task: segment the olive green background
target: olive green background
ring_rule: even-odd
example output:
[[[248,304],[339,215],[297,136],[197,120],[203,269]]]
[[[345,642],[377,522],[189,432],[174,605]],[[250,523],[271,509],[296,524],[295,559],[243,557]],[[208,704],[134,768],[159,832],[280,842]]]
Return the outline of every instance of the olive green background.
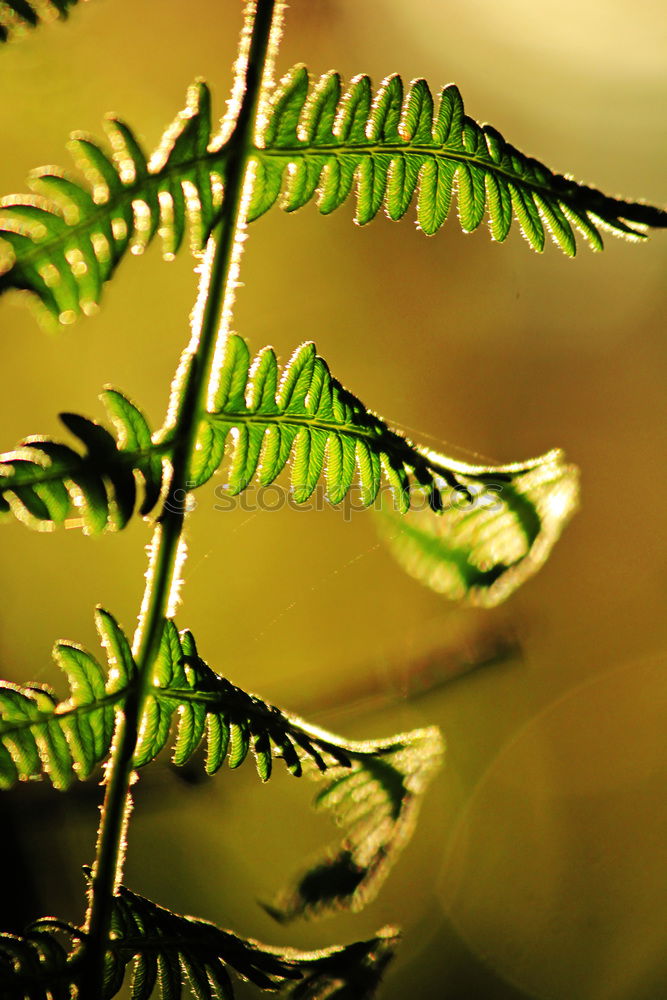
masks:
[[[666,237],[661,233],[639,248],[609,237],[603,256],[583,248],[574,263],[552,247],[538,257],[515,231],[501,248],[483,231],[464,236],[452,218],[436,238],[424,238],[410,219],[354,227],[351,205],[324,220],[312,205],[291,218],[275,210],[251,228],[234,324],[255,349],[272,342],[284,360],[304,339],[313,339],[337,376],[374,409],[416,438],[457,456],[519,461],[559,444],[582,469],[583,504],[545,568],[502,608],[486,612],[451,606],[402,575],[377,540],[372,513],[215,511],[214,481],[197,494],[179,625],[191,627],[208,662],[236,682],[349,737],[375,737],[436,722],[448,742],[447,764],[426,799],[418,832],[375,903],[360,915],[280,928],[256,906],[333,833],[327,819],[308,813],[311,786],[280,774],[262,788],[251,765],[200,783],[182,783],[165,762],[151,767],[139,784],[125,882],[159,902],[270,942],[316,947],[370,935],[385,923],[401,923],[405,939],[381,996],[458,1000],[656,1000],[667,991],[667,686],[665,678],[665,377]],[[278,69],[303,60],[313,72],[425,75],[435,92],[452,79],[459,84],[470,115],[493,123],[519,148],[606,191],[665,203],[667,14],[658,0],[508,1],[293,0]],[[23,190],[26,171],[45,162],[68,165],[63,143],[74,128],[99,134],[107,110],[124,117],[152,150],[198,74],[212,84],[216,113],[224,112],[241,15],[237,0],[90,0],[65,25],[46,27],[0,52],[1,191]],[[0,406],[3,449],[28,433],[57,433],[59,409],[103,417],[96,395],[109,382],[130,395],[160,425],[196,285],[188,253],[165,265],[157,241],[141,259],[124,260],[96,316],[49,338],[20,304],[1,301]],[[149,528],[138,521],[120,535],[91,540],[71,530],[41,536],[13,523],[1,529],[0,670],[9,680],[60,683],[48,654],[54,640],[68,637],[94,648],[93,605],[103,603],[132,632],[141,595]],[[94,783],[65,796],[35,784],[0,799],[7,856],[2,914],[5,924],[50,912],[78,920],[83,906],[80,865],[91,860],[100,791]]]

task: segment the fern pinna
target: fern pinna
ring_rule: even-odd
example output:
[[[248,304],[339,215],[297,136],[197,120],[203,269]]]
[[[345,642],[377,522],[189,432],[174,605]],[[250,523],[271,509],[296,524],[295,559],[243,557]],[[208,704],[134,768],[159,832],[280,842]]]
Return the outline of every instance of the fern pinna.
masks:
[[[105,974],[99,1000],[110,1000],[118,994],[127,976],[132,1000],[145,1000],[156,995],[163,1000],[179,1000],[185,982],[198,1000],[233,1000],[235,994],[230,973],[262,990],[278,992],[295,1000],[354,997],[360,1000],[371,997],[396,947],[397,935],[393,927],[383,928],[374,939],[308,953],[288,948],[269,948],[252,939],[243,939],[204,920],[179,916],[122,886],[114,898],[110,937],[105,957]],[[5,1000],[19,1000],[37,994],[48,981],[51,1000],[68,1000],[79,987],[85,933],[73,925],[47,918],[35,922],[23,937],[0,933],[0,972]]]
[[[10,287],[33,291],[45,309],[43,315],[58,319],[62,325],[75,320],[78,315],[93,313],[100,299],[103,283],[109,280],[126,251],[140,255],[159,230],[167,259],[179,251],[189,222],[193,249],[201,251],[210,232],[220,200],[225,158],[224,150],[209,152],[211,141],[210,94],[205,84],[199,83],[190,88],[185,107],[165,133],[162,143],[149,162],[132,130],[124,123],[110,116],[105,123],[112,151],[108,154],[97,141],[83,134],[74,134],[70,143],[71,154],[89,184],[82,184],[54,167],[36,171],[29,181],[35,194],[28,199],[6,198],[0,204],[0,233],[11,250],[12,265],[0,279],[0,293]]]
[[[0,44],[15,36],[19,36],[25,29],[34,28],[44,21],[56,18],[66,19],[72,8],[78,4],[79,0],[2,0],[0,7]]]
[[[619,200],[554,173],[540,162],[517,151],[492,126],[480,126],[466,114],[460,92],[454,84],[443,88],[437,109],[425,80],[412,81],[406,93],[398,75],[387,77],[375,95],[368,76],[357,76],[344,93],[339,73],[327,73],[311,88],[307,68],[298,65],[285,76],[272,99],[272,111],[263,138],[263,148],[256,153],[258,167],[250,216],[255,219],[280,199],[287,212],[301,207],[317,194],[319,211],[326,215],[343,204],[356,186],[356,221],[362,225],[372,220],[383,206],[390,220],[404,217],[416,192],[418,225],[427,234],[435,234],[449,214],[453,191],[457,192],[459,222],[466,233],[477,229],[487,211],[492,237],[500,243],[507,238],[514,215],[531,247],[540,252],[544,246],[544,225],[564,252],[572,257],[576,251],[573,224],[597,251],[603,247],[596,224],[630,238],[642,238],[644,226],[667,226],[667,213],[651,206]]]
[[[332,811],[344,836],[338,852],[316,863],[267,910],[282,920],[343,907],[360,908],[376,894],[394,860],[413,830],[421,799],[440,762],[443,744],[436,728],[407,733],[384,741],[351,742],[318,729],[243,691],[216,673],[200,658],[191,632],[179,633],[172,621],[166,619],[142,720],[133,766],[147,766],[171,742],[176,766],[187,764],[204,739],[207,747],[205,770],[214,774],[226,760],[234,770],[252,753],[259,776],[264,782],[271,777],[273,758],[279,758],[296,778],[307,771],[322,784],[315,805]],[[109,613],[99,608],[95,620],[109,660],[106,671],[85,649],[70,643],[57,643],[53,656],[67,674],[71,690],[69,699],[60,703],[48,688],[0,685],[0,787],[45,774],[57,789],[67,788],[74,779],[85,780],[110,752],[115,718],[137,679],[137,671],[127,638]],[[122,986],[126,967],[138,953],[132,996],[149,997],[159,967],[162,996],[167,1000],[180,991],[179,958],[158,941],[166,935],[178,945],[181,965],[193,986],[207,982],[208,962],[214,962],[212,985],[232,997],[224,962],[263,988],[273,988],[280,980],[281,961],[286,962],[284,980],[300,979],[312,964],[321,990],[319,971],[335,965],[334,957],[357,953],[360,945],[331,951],[320,961],[285,950],[256,953],[248,943],[241,948],[243,963],[226,955],[238,953],[239,939],[208,924],[179,917],[123,889],[115,905],[133,929],[130,945],[123,942],[129,933],[115,932],[109,953],[105,997],[115,996]],[[70,928],[74,951],[71,957],[43,934],[50,922],[42,921],[22,940],[0,934],[0,974],[3,956],[15,971],[7,979],[8,996],[23,996],[30,979],[30,967],[37,959],[40,972],[34,976],[35,989],[45,982],[64,989],[76,982],[77,954],[86,938],[81,930]],[[388,961],[390,943],[381,936],[372,943]],[[293,996],[309,996],[308,975]],[[255,955],[265,961],[250,973]],[[159,919],[151,944],[150,924]]]
[[[256,484],[260,488],[273,484],[284,470],[289,470],[291,499],[299,505],[307,502],[321,481],[330,504],[341,505],[352,491],[358,507],[376,506],[391,550],[413,575],[447,596],[485,605],[497,604],[542,565],[577,505],[578,472],[557,449],[527,462],[501,466],[472,466],[416,445],[392,429],[335,379],[311,342],[300,346],[280,372],[275,353],[268,347],[251,360],[247,343],[236,334],[228,336],[212,403],[200,419],[188,489],[201,488],[224,465],[223,491],[231,497]],[[100,396],[115,425],[116,439],[102,426],[76,414],[62,415],[63,422],[88,448],[83,457],[64,444],[41,437],[29,437],[13,451],[0,455],[0,512],[43,530],[65,522],[91,533],[125,527],[136,506],[135,476],[142,480],[144,497],[138,512],[146,516],[155,508],[165,481],[164,469],[179,443],[174,429],[152,435],[142,412],[117,390],[107,389]]]
[[[113,735],[115,712],[135,679],[136,669],[128,641],[111,614],[101,608],[96,611],[96,625],[107,654],[108,670],[104,670],[93,656],[76,644],[60,642],[54,646],[53,655],[56,662],[66,675],[70,685],[70,695],[66,701],[60,703],[50,688],[34,685],[24,687],[0,681],[0,787],[7,788],[16,783],[45,775],[57,789],[66,789],[75,779],[84,780],[107,758]]]
[[[156,506],[162,486],[163,468],[161,453],[167,449],[153,443],[150,430],[142,413],[120,392],[111,389],[103,391],[101,397],[114,424],[115,436],[99,424],[75,414],[61,414],[62,423],[86,447],[83,455],[64,444],[39,436],[30,437],[20,442],[16,449],[0,456],[0,516],[13,516],[40,529],[48,529],[65,522],[80,524],[87,533],[96,533],[107,528],[122,529],[134,512],[137,496],[135,474],[141,479],[145,493],[138,511],[145,516]]]
[[[596,250],[603,249],[600,228],[631,239],[642,239],[647,227],[666,227],[667,211],[650,205],[613,198],[554,172],[514,148],[492,126],[480,126],[465,113],[459,90],[453,84],[442,90],[437,111],[426,81],[415,80],[406,91],[399,76],[388,77],[374,96],[368,76],[356,77],[344,93],[338,73],[326,74],[311,88],[307,70],[300,65],[288,73],[273,93],[260,143],[248,151],[254,169],[249,221],[256,219],[279,201],[286,211],[295,211],[317,195],[318,210],[326,215],[342,205],[356,188],[356,222],[366,224],[383,208],[390,219],[403,218],[417,192],[417,217],[421,230],[432,235],[445,223],[456,191],[459,222],[466,233],[477,229],[487,213],[492,238],[503,243],[516,217],[523,235],[535,250],[543,251],[546,229],[566,255],[576,254],[575,228]],[[6,245],[6,260],[0,276],[0,293],[14,289],[29,291],[45,319],[65,324],[96,310],[104,285],[128,250],[140,255],[159,230],[167,259],[179,251],[189,222],[193,252],[202,251],[220,213],[231,140],[224,142],[224,127],[211,129],[210,91],[201,80],[190,87],[185,108],[166,131],[156,153],[148,159],[130,126],[113,117],[108,118],[109,152],[90,136],[74,133],[69,147],[87,183],[81,183],[52,166],[35,171],[30,178],[31,196],[11,196],[0,201],[0,236]]]
[[[63,701],[47,686],[0,682],[0,787],[43,778],[62,790],[102,772],[105,791],[95,862],[88,872],[88,909],[80,925],[48,918],[36,922],[22,935],[0,933],[0,995],[12,1000],[112,998],[126,985],[133,1000],[181,998],[184,987],[200,1000],[234,1000],[232,972],[261,990],[284,992],[295,1000],[365,1000],[374,994],[397,943],[396,931],[387,927],[369,940],[313,952],[267,947],[198,919],[177,915],[123,886],[126,828],[135,778],[167,750],[175,767],[200,763],[209,775],[252,761],[262,783],[270,780],[278,763],[296,778],[306,775],[317,784],[314,806],[331,814],[338,828],[336,842],[263,907],[279,922],[361,908],[373,899],[412,832],[426,790],[443,760],[443,740],[437,728],[428,726],[381,740],[353,741],[329,733],[243,690],[203,659],[190,632],[176,627],[188,494],[209,484],[214,475],[227,497],[273,484],[285,473],[293,502],[305,504],[320,484],[329,503],[376,507],[387,544],[407,571],[448,598],[488,606],[501,602],[543,564],[578,503],[578,474],[557,448],[527,462],[498,466],[464,464],[409,441],[336,380],[312,343],[302,344],[282,367],[271,347],[252,357],[246,342],[229,328],[244,229],[277,203],[290,212],[315,199],[321,214],[330,213],[356,194],[356,222],[368,223],[383,209],[392,220],[404,217],[414,199],[420,229],[431,235],[445,223],[455,196],[462,229],[474,231],[487,215],[492,238],[503,243],[515,218],[532,248],[542,251],[547,229],[566,254],[575,254],[575,230],[601,250],[600,228],[634,239],[667,223],[667,213],[656,207],[610,197],[558,174],[514,149],[498,132],[467,117],[457,87],[445,87],[436,103],[423,79],[408,86],[392,75],[374,92],[368,77],[356,77],[346,88],[333,71],[312,84],[304,66],[296,66],[274,88],[272,78],[282,14],[281,0],[248,0],[230,112],[214,127],[209,89],[198,81],[153,156],[146,156],[133,129],[115,117],[107,120],[108,148],[80,133],[71,142],[79,177],[50,166],[31,175],[31,195],[11,195],[0,202],[0,291],[27,292],[47,319],[61,326],[96,311],[104,287],[128,252],[138,255],[159,233],[168,258],[180,251],[188,228],[201,279],[190,339],[173,382],[170,408],[161,430],[152,431],[143,413],[116,389],[101,394],[112,427],[66,412],[61,419],[75,444],[30,436],[0,457],[0,515],[40,529],[79,526],[89,535],[124,528],[135,514],[151,522],[150,562],[137,630],[131,641],[107,610],[95,613],[106,664],[75,643],[57,642],[53,653],[70,686]],[[77,0],[8,0],[0,4],[0,41],[51,15],[65,15]]]

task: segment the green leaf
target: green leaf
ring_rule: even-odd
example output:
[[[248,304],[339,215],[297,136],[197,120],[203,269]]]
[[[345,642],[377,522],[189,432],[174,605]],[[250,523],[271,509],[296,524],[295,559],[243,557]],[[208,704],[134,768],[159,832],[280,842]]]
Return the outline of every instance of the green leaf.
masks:
[[[62,19],[66,19],[70,11],[80,0],[23,0],[2,0],[0,7],[0,44],[20,37],[26,29],[33,28],[40,24],[57,16]]]
[[[406,93],[398,76],[386,77],[373,98],[369,77],[356,77],[344,93],[338,73],[327,73],[311,87],[305,67],[298,66],[289,71],[273,93],[261,150],[256,151],[257,171],[249,217],[256,220],[280,198],[283,209],[294,211],[317,195],[319,211],[326,215],[344,203],[356,185],[356,221],[362,225],[372,220],[383,207],[391,220],[402,218],[417,192],[417,218],[421,229],[431,236],[443,225],[449,213],[452,197],[456,192],[460,224],[466,233],[477,229],[486,212],[492,237],[501,242],[507,238],[514,215],[528,243],[537,251],[543,250],[545,229],[568,256],[576,254],[574,226],[596,250],[603,247],[598,225],[626,238],[642,239],[645,227],[666,227],[667,212],[657,207],[613,198],[561,175],[515,149],[492,126],[481,126],[466,115],[459,90],[451,84],[441,92],[437,109],[425,80],[412,81]]]
[[[62,423],[84,444],[85,452],[80,454],[68,446],[43,437],[31,437],[20,442],[14,451],[0,455],[0,518],[13,516],[37,530],[49,530],[65,522],[71,527],[80,525],[86,534],[123,529],[133,514],[136,500],[135,473],[144,485],[144,497],[139,509],[142,515],[148,514],[158,501],[162,485],[162,455],[169,447],[168,443],[153,444],[149,428],[141,412],[125,397],[116,390],[106,390],[101,396],[115,425],[116,438],[100,425],[75,414],[61,414]]]
[[[200,80],[189,89],[186,106],[165,133],[156,153],[148,160],[128,125],[111,117],[105,122],[111,148],[108,153],[91,137],[76,133],[71,144],[72,154],[86,181],[76,180],[51,167],[36,171],[30,177],[31,196],[10,196],[0,201],[0,231],[7,259],[0,272],[0,294],[13,288],[30,292],[47,322],[69,324],[82,314],[93,314],[100,300],[104,283],[109,280],[128,250],[140,255],[158,231],[163,238],[165,257],[172,258],[180,249],[188,223],[190,227],[192,251],[202,251],[219,210],[226,154],[211,133],[210,92]]]
[[[327,498],[334,504],[340,504],[358,479],[363,506],[369,506],[377,497],[384,477],[400,509],[408,509],[411,485],[435,482],[429,463],[417,448],[392,429],[333,378],[325,361],[318,355],[312,342],[299,347],[280,373],[276,356],[270,347],[260,352],[251,364],[247,343],[237,335],[229,336],[212,412],[206,415],[197,442],[195,485],[200,487],[223,460],[226,450],[230,457],[227,489],[231,496],[240,493],[256,478],[262,487],[272,483],[292,459],[291,484],[294,502],[303,503],[309,499],[321,478],[325,477]],[[439,504],[434,490],[433,504]]]
[[[328,501],[338,505],[356,485],[361,507],[376,503],[390,521],[386,536],[402,563],[413,573],[452,598],[487,604],[498,603],[544,563],[553,545],[576,508],[578,497],[578,473],[557,450],[525,463],[503,466],[470,466],[414,444],[396,432],[336,380],[312,344],[303,344],[280,373],[274,351],[265,349],[251,362],[247,344],[235,334],[228,341],[213,409],[204,420],[198,439],[196,486],[201,485],[228,453],[227,493],[234,497],[256,480],[261,487],[272,483],[290,462],[291,498],[297,503],[306,503],[323,477]],[[415,507],[404,523],[392,514],[403,514]]]
[[[336,855],[318,863],[268,910],[276,917],[287,920],[302,914],[319,914],[342,907],[359,909],[372,899],[412,833],[423,794],[441,761],[443,748],[438,728],[420,730],[379,741],[351,742],[313,726],[244,691],[214,672],[198,653],[193,636],[187,631],[179,634],[172,620],[165,620],[153,681],[144,711],[134,761],[136,767],[147,765],[173,740],[173,762],[181,766],[193,756],[204,739],[207,745],[206,772],[215,773],[227,759],[230,768],[239,767],[252,749],[258,774],[263,782],[271,778],[273,761],[280,758],[296,778],[307,772],[321,780],[323,786],[315,801],[316,807],[331,810],[344,835]],[[172,722],[175,726],[175,740],[171,736]]]
[[[204,739],[207,745],[206,770],[213,775],[226,761],[232,770],[244,763],[252,750],[258,774],[264,782],[271,776],[273,758],[282,759],[290,771],[297,776],[302,773],[302,761],[311,761],[318,769],[349,764],[347,752],[315,729],[255,696],[248,694],[213,671],[199,655],[191,632],[178,632],[173,621],[168,618],[164,624],[159,652],[153,671],[153,683],[147,700],[135,757],[136,767],[148,764],[171,740],[171,723],[175,722],[174,763],[181,766],[190,759]]]
[[[408,573],[447,598],[487,607],[500,603],[543,565],[557,539],[578,505],[578,470],[565,462],[562,451],[555,450],[526,463],[494,468],[472,467],[458,462],[453,467],[460,485],[447,488],[444,480],[437,484],[442,488],[443,510],[437,515],[429,508],[427,495],[413,496],[413,508],[405,515],[399,513],[387,502],[380,509],[379,522],[382,535],[397,560]]]
[[[113,735],[116,710],[134,679],[135,667],[126,638],[111,613],[98,608],[96,623],[107,653],[108,671],[104,670],[93,656],[75,643],[57,642],[52,656],[66,675],[70,689],[67,701],[59,702],[53,691],[45,686],[28,685],[23,687],[7,682],[0,682],[0,788],[8,788],[17,782],[47,776],[57,789],[67,789],[76,779],[85,780],[108,755]]]

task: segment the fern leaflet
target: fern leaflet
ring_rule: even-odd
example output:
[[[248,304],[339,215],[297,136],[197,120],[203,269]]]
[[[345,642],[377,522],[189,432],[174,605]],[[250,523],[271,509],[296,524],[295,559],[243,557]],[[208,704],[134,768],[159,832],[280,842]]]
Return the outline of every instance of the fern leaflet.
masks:
[[[110,1000],[120,992],[129,967],[131,1000],[146,1000],[155,995],[164,1000],[181,1000],[184,986],[198,1000],[234,1000],[235,993],[228,969],[264,991],[283,991],[294,1000],[328,1000],[335,997],[366,1000],[372,996],[397,945],[397,934],[393,928],[384,928],[371,940],[314,952],[301,952],[291,948],[269,948],[253,940],[243,939],[204,920],[178,915],[121,886],[114,899],[110,932],[105,961],[105,980],[100,1000]],[[47,918],[36,922],[23,936],[0,934],[0,972],[5,1000],[42,1000],[47,992],[55,1000],[67,1000],[80,981],[86,946],[85,934],[74,926]]]
[[[488,607],[499,604],[544,564],[561,532],[577,508],[579,491],[577,467],[565,464],[562,451],[555,450],[527,463],[484,471],[458,462],[454,467],[469,495],[461,494],[460,488],[449,489],[443,480],[443,512],[438,518],[431,514],[425,494],[420,504],[417,497],[409,514],[400,517],[390,503],[382,504],[379,513],[381,531],[388,546],[404,569],[423,583],[450,599]]]
[[[317,355],[315,345],[307,342],[295,351],[279,378],[278,364],[272,348],[263,349],[251,363],[247,343],[237,335],[229,336],[213,406],[200,433],[193,472],[194,486],[202,485],[222,462],[228,438],[233,438],[233,453],[226,488],[233,497],[248,487],[256,473],[261,486],[272,484],[292,456],[291,476],[294,501],[302,504],[311,496],[326,467],[327,497],[335,505],[342,501],[358,475],[363,504],[367,506],[376,500],[384,474],[402,511],[409,509],[411,478],[431,490],[430,501],[436,510],[440,499],[433,479],[437,462],[429,462],[408,441],[393,431],[332,377],[325,361]]]
[[[34,685],[23,687],[7,682],[0,682],[0,788],[8,788],[17,781],[47,776],[57,789],[66,789],[76,780],[85,780],[108,755],[114,726],[115,711],[133,680],[135,668],[127,640],[112,615],[103,609],[97,609],[96,625],[107,653],[109,670],[105,672],[96,659],[78,645],[60,641],[53,649],[54,659],[66,674],[71,689],[68,701],[59,702],[50,688]]]
[[[554,451],[525,463],[495,467],[473,467],[413,444],[391,429],[336,380],[311,343],[297,349],[280,376],[274,351],[265,348],[251,363],[246,343],[235,334],[228,339],[213,411],[205,416],[199,435],[193,473],[193,486],[203,485],[223,460],[229,442],[231,454],[224,488],[233,496],[247,488],[255,476],[262,487],[272,483],[293,457],[290,471],[292,496],[296,503],[306,502],[324,475],[329,502],[340,504],[358,477],[361,507],[375,503],[402,514],[415,507],[419,513],[406,522],[406,538],[414,522],[447,539],[462,568],[469,568],[464,587],[449,587],[452,597],[497,603],[543,563],[577,504],[578,474],[575,467],[565,464],[562,452]],[[382,497],[383,475],[390,487],[391,499]],[[479,534],[483,522],[485,539]]]
[[[71,1000],[73,994],[71,988],[76,979],[75,963],[72,957],[72,949],[80,939],[80,931],[69,925],[47,919],[36,922],[21,936],[0,931],[0,980],[6,1000],[42,1000],[47,996],[52,1000]]]
[[[0,518],[11,515],[40,530],[49,530],[64,522],[81,524],[85,533],[93,534],[107,529],[118,530],[124,528],[132,515],[136,504],[135,472],[143,481],[144,497],[138,512],[145,516],[153,509],[160,496],[163,474],[161,453],[169,450],[169,443],[153,444],[149,427],[142,413],[117,390],[104,390],[101,397],[115,426],[116,438],[101,425],[75,414],[61,414],[62,423],[85,445],[83,456],[68,446],[43,437],[30,437],[19,443],[15,450],[0,455]]]
[[[163,1000],[179,997],[180,987],[186,976],[193,993],[201,1000],[212,1000],[217,996],[233,1000],[234,993],[226,965],[261,989],[273,991],[284,986],[290,987],[289,996],[317,1000],[332,996],[331,987],[341,980],[347,985],[354,982],[364,967],[380,974],[397,942],[395,932],[388,928],[370,941],[313,953],[305,953],[290,949],[268,948],[252,940],[244,940],[205,921],[179,916],[123,888],[117,899],[112,925],[114,937],[110,944],[109,980],[119,988],[126,965],[136,956],[133,977],[133,996],[137,998],[150,996],[147,984],[158,982]]]
[[[286,467],[291,456],[291,484],[294,501],[301,504],[310,498],[321,476],[325,474],[327,497],[333,505],[342,502],[358,476],[363,505],[368,506],[377,498],[384,474],[398,507],[405,512],[410,506],[411,479],[429,490],[429,501],[434,509],[439,509],[439,493],[435,486],[435,470],[448,477],[435,458],[429,460],[407,440],[395,432],[332,377],[326,362],[317,355],[314,343],[305,343],[293,353],[279,378],[278,362],[272,348],[262,350],[251,363],[247,343],[236,334],[228,338],[212,412],[207,414],[198,439],[193,476],[195,488],[206,482],[223,461],[228,440],[232,438],[232,453],[226,490],[233,496],[246,489],[256,475],[261,486],[270,485]],[[451,485],[458,485],[456,478],[451,476]]]
[[[442,737],[436,726],[399,735],[387,740],[358,743],[340,741],[339,745],[350,757],[350,767],[333,767],[324,774],[314,773],[323,786],[314,799],[315,808],[330,811],[343,833],[342,842],[313,863],[265,909],[279,921],[284,922],[299,917],[322,917],[341,909],[360,910],[375,898],[389,871],[412,836],[424,793],[441,763],[443,751]]]
[[[302,913],[322,913],[333,907],[361,908],[375,895],[394,861],[412,834],[421,799],[442,759],[442,741],[438,728],[425,729],[379,741],[351,742],[311,725],[243,691],[215,673],[199,656],[191,632],[178,633],[173,621],[166,620],[159,653],[154,666],[152,690],[146,702],[134,762],[137,767],[149,763],[170,741],[172,721],[176,716],[173,762],[180,766],[190,759],[204,738],[207,744],[206,771],[214,774],[226,760],[232,769],[241,765],[252,751],[259,776],[264,782],[271,776],[273,758],[282,758],[289,771],[298,778],[306,770],[324,783],[315,801],[316,807],[330,809],[344,832],[343,844],[335,857],[319,864],[269,911],[285,920]]]
[[[176,724],[173,761],[178,765],[186,763],[205,739],[207,746],[206,771],[214,774],[226,760],[231,768],[239,767],[252,751],[259,776],[264,782],[271,776],[273,757],[281,757],[291,774],[301,776],[303,757],[324,771],[331,762],[342,767],[351,765],[346,750],[333,738],[245,692],[214,672],[199,655],[192,634],[186,630],[179,634],[173,621],[168,618],[164,624],[159,653],[153,668],[153,685],[145,706],[140,736],[135,755],[135,765],[142,766],[154,759],[170,740],[172,719],[176,716]]]
[[[29,181],[34,195],[6,197],[0,201],[0,236],[5,242],[9,254],[0,277],[0,292],[19,288],[35,294],[44,317],[64,324],[72,322],[80,315],[94,312],[102,293],[102,288],[128,250],[140,254],[160,230],[167,258],[173,257],[182,245],[186,223],[190,224],[193,251],[203,248],[221,202],[221,183],[227,154],[211,136],[210,91],[202,81],[189,88],[186,106],[167,130],[155,155],[148,161],[130,127],[112,117],[105,122],[111,145],[111,156],[90,136],[74,134],[71,150],[88,183],[83,185],[52,166],[35,171]]]
[[[233,496],[248,488],[255,476],[262,487],[271,484],[290,463],[293,501],[304,504],[324,477],[328,501],[339,505],[358,481],[360,506],[377,503],[391,523],[386,533],[389,543],[407,570],[452,599],[490,605],[501,601],[543,564],[578,503],[578,473],[557,449],[529,462],[505,466],[470,466],[413,444],[392,429],[335,379],[312,343],[301,345],[280,374],[273,349],[262,350],[252,362],[244,339],[232,334],[228,340],[212,412],[202,414],[190,484],[193,489],[207,482],[231,450],[225,489]],[[13,515],[32,526],[47,530],[60,523],[80,524],[88,534],[125,527],[136,506],[136,475],[144,482],[144,499],[138,510],[144,516],[155,507],[163,486],[163,457],[170,455],[175,443],[169,436],[154,442],[143,414],[119,392],[107,389],[101,396],[114,423],[117,439],[101,426],[75,414],[61,416],[66,425],[86,446],[84,456],[65,445],[40,437],[27,438],[13,451],[0,456],[0,517]],[[413,508],[408,520],[394,520],[392,513],[404,514]],[[391,499],[382,496],[383,479],[388,483]]]
[[[432,235],[444,224],[456,191],[460,224],[466,233],[477,229],[487,211],[492,238],[501,242],[507,238],[514,216],[530,245],[539,252],[544,248],[545,227],[564,252],[572,257],[577,250],[573,226],[597,249],[603,248],[597,225],[630,238],[642,238],[645,226],[666,227],[667,212],[649,205],[618,200],[553,172],[538,161],[519,152],[489,125],[480,126],[466,114],[458,88],[452,84],[443,89],[437,111],[425,80],[412,81],[405,95],[402,80],[396,75],[386,78],[374,96],[368,76],[357,76],[343,95],[339,74],[327,73],[311,89],[306,68],[298,65],[287,74],[273,94],[261,150],[256,153],[256,173],[250,217],[256,219],[280,199],[287,212],[301,207],[317,194],[319,211],[325,215],[342,205],[356,185],[356,222],[366,224],[383,208],[390,219],[397,220],[406,214],[416,191],[419,228]]]
[[[537,161],[520,153],[489,126],[480,126],[466,115],[456,86],[444,88],[436,115],[428,85],[415,80],[404,97],[401,78],[389,76],[373,99],[368,77],[356,77],[344,95],[338,73],[326,74],[311,92],[306,68],[299,66],[289,72],[273,95],[262,147],[254,150],[255,178],[249,218],[256,219],[275,203],[283,189],[282,205],[289,211],[299,208],[319,192],[319,210],[325,214],[340,206],[357,186],[357,222],[366,224],[384,206],[390,219],[402,218],[418,189],[417,214],[422,231],[432,235],[445,222],[456,189],[460,222],[466,232],[478,228],[487,210],[493,238],[504,241],[516,216],[524,236],[537,251],[544,248],[544,226],[567,254],[575,254],[574,225],[597,250],[603,246],[597,225],[630,238],[642,238],[645,226],[667,226],[667,213],[659,208],[612,198],[551,171]],[[186,107],[167,130],[157,151],[148,161],[130,127],[115,118],[107,120],[111,156],[91,137],[75,133],[71,147],[88,183],[82,185],[54,167],[38,170],[31,177],[32,196],[9,196],[0,201],[0,234],[7,248],[0,278],[0,293],[16,288],[33,293],[45,316],[64,324],[95,310],[106,282],[128,249],[141,254],[159,229],[169,258],[181,247],[189,221],[194,252],[202,249],[218,214],[225,171],[226,148],[211,131],[210,92],[202,81],[190,87]]]
[[[45,21],[58,17],[64,20],[68,16],[70,9],[76,5],[79,0],[0,0],[0,43],[6,42],[21,33],[22,29],[33,28]]]

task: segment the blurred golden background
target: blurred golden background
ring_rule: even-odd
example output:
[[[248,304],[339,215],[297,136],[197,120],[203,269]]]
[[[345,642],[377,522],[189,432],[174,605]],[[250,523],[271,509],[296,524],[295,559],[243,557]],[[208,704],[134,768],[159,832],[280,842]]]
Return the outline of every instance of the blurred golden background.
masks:
[[[271,342],[284,360],[302,340],[313,339],[336,376],[371,407],[419,440],[458,456],[518,461],[560,444],[582,469],[583,505],[541,573],[499,610],[478,611],[451,606],[404,576],[378,542],[371,513],[307,512],[216,513],[212,482],[197,495],[179,624],[195,631],[203,657],[238,684],[352,738],[376,737],[435,722],[449,744],[446,765],[427,798],[417,833],[377,901],[360,915],[280,928],[259,908],[312,851],[334,836],[328,821],[307,811],[313,787],[278,774],[262,789],[251,766],[195,785],[182,783],[165,762],[149,770],[140,785],[129,844],[126,884],[156,901],[272,943],[316,947],[372,935],[383,923],[401,923],[405,939],[381,995],[386,1000],[412,995],[423,1000],[656,1000],[667,993],[667,755],[665,474],[666,240],[660,233],[639,248],[608,237],[602,256],[583,248],[574,263],[552,247],[538,257],[514,230],[505,247],[492,243],[485,229],[466,237],[452,219],[435,239],[422,237],[411,220],[354,228],[351,205],[323,220],[312,206],[291,217],[275,211],[251,228],[234,324],[255,350]],[[293,0],[277,69],[304,60],[311,71],[425,76],[434,91],[454,79],[473,118],[490,121],[521,149],[608,192],[665,203],[667,10],[656,0],[568,0],[432,3],[427,0]],[[2,155],[0,192],[23,191],[27,170],[43,163],[69,164],[64,144],[72,128],[101,135],[101,117],[110,110],[127,120],[152,150],[195,76],[205,76],[223,114],[241,17],[238,0],[92,0],[74,11],[69,24],[43,28],[0,53]],[[50,339],[22,306],[2,300],[1,415],[3,450],[28,433],[60,433],[56,412],[69,409],[101,419],[97,394],[107,382],[129,394],[159,427],[196,285],[188,254],[166,265],[157,240],[142,259],[123,262],[98,314]],[[93,607],[102,602],[132,632],[142,589],[148,528],[137,522],[120,535],[91,540],[71,530],[41,536],[15,524],[3,527],[0,672],[7,679],[61,684],[48,654],[56,638],[74,639],[94,650]],[[0,799],[0,817],[10,857],[1,912],[5,927],[49,912],[79,920],[82,907],[81,865],[92,860],[99,789],[93,784],[65,797],[40,784]]]

